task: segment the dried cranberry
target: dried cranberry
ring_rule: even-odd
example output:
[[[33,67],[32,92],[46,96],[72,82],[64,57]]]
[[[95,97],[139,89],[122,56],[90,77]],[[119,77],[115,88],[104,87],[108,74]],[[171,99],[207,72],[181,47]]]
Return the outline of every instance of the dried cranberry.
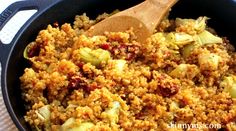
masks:
[[[80,62],[76,65],[80,68],[83,68],[84,63],[82,62]]]
[[[129,43],[121,43],[121,44],[113,46],[110,51],[112,54],[116,56],[116,58],[125,58],[127,60],[131,60],[136,58],[140,52],[140,47],[137,45],[136,45]]]
[[[81,89],[82,89],[87,92],[90,92],[98,88],[101,88],[101,86],[100,86],[95,82],[93,82],[89,79],[80,74],[78,75],[76,75],[71,77],[68,85],[68,89],[74,90]]]
[[[35,56],[38,56],[40,52],[40,48],[39,44],[35,44],[30,48],[28,49],[27,54],[29,58],[31,58]]]
[[[160,85],[158,86],[160,90],[160,93],[165,97],[169,97],[174,95],[178,93],[179,89],[179,87],[180,86],[176,85],[172,84],[174,85],[165,85],[167,86],[163,85]]]
[[[135,58],[135,54],[131,53],[127,53],[126,61],[127,60],[131,60]]]
[[[59,27],[59,23],[58,22],[54,22],[53,25],[55,27]]]
[[[87,86],[86,78],[83,77],[79,75],[75,75],[77,76],[72,76],[70,79],[68,86],[69,89],[73,89],[86,88]]]
[[[96,89],[101,88],[101,86],[100,86],[96,83],[92,83],[88,85],[86,89],[88,92],[92,91]]]
[[[103,43],[105,44],[101,44],[100,47],[101,48],[105,50],[109,50],[110,48],[110,44],[108,43]]]

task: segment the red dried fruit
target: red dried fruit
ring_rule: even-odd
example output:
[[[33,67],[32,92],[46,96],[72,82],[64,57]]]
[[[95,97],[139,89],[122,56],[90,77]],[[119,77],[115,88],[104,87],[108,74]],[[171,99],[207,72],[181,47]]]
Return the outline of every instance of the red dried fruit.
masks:
[[[88,83],[86,82],[86,78],[83,77],[79,75],[75,75],[77,76],[72,76],[70,79],[68,86],[69,89],[76,89],[83,88],[87,88]]]
[[[53,25],[55,27],[59,27],[59,23],[58,22],[54,22]]]
[[[108,43],[103,43],[105,44],[101,44],[100,47],[101,48],[105,50],[109,50],[110,48],[110,44]]]
[[[118,57],[116,58],[125,58],[127,60],[131,60],[136,58],[140,52],[140,47],[137,45],[132,44],[128,43],[122,43],[124,44],[115,45],[111,48],[110,52],[116,56]]]
[[[159,85],[159,87],[161,94],[165,97],[169,97],[174,95],[178,93],[179,89],[179,86],[175,85],[169,85],[165,86]]]
[[[83,68],[84,64],[83,62],[80,62],[76,65],[80,68]]]
[[[89,90],[89,92],[99,88],[100,88],[102,87],[98,85],[98,84],[94,82],[90,84],[89,84],[86,89],[88,92]]]
[[[95,82],[90,81],[90,80],[85,77],[81,75],[74,75],[76,76],[72,76],[70,79],[68,86],[68,88],[73,90],[82,89],[87,92],[90,92],[98,88],[101,88],[101,86],[100,86]]]
[[[30,58],[36,56],[38,56],[40,52],[40,46],[37,45],[39,44],[35,44],[35,45],[31,47],[33,48],[28,49],[28,57]]]

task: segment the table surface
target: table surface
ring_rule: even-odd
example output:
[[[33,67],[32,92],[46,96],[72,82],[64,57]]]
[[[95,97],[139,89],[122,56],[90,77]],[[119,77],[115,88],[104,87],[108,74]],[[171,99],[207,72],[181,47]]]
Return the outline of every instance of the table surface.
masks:
[[[1,31],[0,29],[0,40],[4,43],[10,43],[12,39],[16,33],[25,22],[34,12],[33,13],[29,11],[21,11],[21,14],[19,11],[14,17],[14,19],[12,16],[12,20],[7,23]],[[11,119],[8,113],[3,100],[1,88],[1,83],[0,86],[0,131],[16,131],[18,130]],[[21,0],[0,0],[0,13],[9,5],[17,1],[23,1]],[[29,15],[28,16],[26,19],[25,15]],[[1,71],[1,64],[0,66],[0,73]],[[0,74],[1,75],[1,72]],[[1,77],[0,78],[1,80]]]

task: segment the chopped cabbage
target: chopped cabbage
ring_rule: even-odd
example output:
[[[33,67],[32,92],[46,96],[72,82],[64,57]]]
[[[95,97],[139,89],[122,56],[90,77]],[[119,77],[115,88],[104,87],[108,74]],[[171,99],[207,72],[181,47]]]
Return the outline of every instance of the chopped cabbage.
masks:
[[[121,59],[119,60],[112,60],[111,62],[113,66],[113,69],[119,72],[122,72],[123,71],[126,64],[126,61]]]
[[[51,115],[50,109],[50,105],[46,105],[42,107],[35,111],[39,118],[40,119],[43,121],[44,121],[45,130],[49,130],[50,128],[50,113]],[[38,128],[37,126],[36,129]]]
[[[193,78],[200,72],[197,66],[195,65],[185,64],[181,64],[177,66],[174,70],[170,72],[170,76],[178,78],[186,78],[191,79]]]
[[[83,122],[78,125],[76,123],[75,117],[74,119],[73,117],[68,119],[62,124],[61,129],[61,131],[86,131],[94,126],[95,125],[91,122]]]
[[[72,128],[66,131],[87,131],[94,126],[94,124],[90,122],[84,122],[82,123],[77,127]]]
[[[198,57],[198,62],[200,66],[200,69],[203,70],[217,70],[218,68],[219,63],[221,59],[221,57],[216,54],[212,53],[202,53],[204,54],[200,54]]]
[[[182,54],[184,58],[188,57],[193,50],[203,45],[210,44],[212,44],[223,43],[223,42],[222,38],[215,36],[209,32],[205,30],[203,32],[197,35],[193,36],[194,42],[190,44],[184,46],[182,50]]]
[[[72,118],[67,119],[62,125],[61,127],[63,131],[65,130],[75,123],[75,118],[72,117]]]
[[[50,119],[50,106],[48,105],[46,105],[42,107],[37,110],[36,109],[36,113],[41,120],[46,121]]]
[[[194,44],[189,44],[183,47],[181,51],[181,55],[182,54],[184,58],[186,58],[190,55],[193,50],[200,46],[199,44],[193,43]]]
[[[197,41],[201,44],[200,45],[210,44],[223,43],[223,42],[222,38],[216,36],[205,30],[203,32],[197,35],[198,37]]]
[[[103,111],[102,115],[109,119],[111,124],[114,124],[118,122],[119,118],[118,114],[119,116],[119,111],[121,107],[119,102],[118,101],[114,101],[112,104],[112,107],[108,109],[104,112]]]
[[[90,63],[95,66],[99,66],[102,62],[107,62],[110,58],[110,52],[102,49],[99,49],[93,50],[89,48],[85,47],[86,48],[80,48],[79,51],[80,56],[81,60],[87,63]]]
[[[198,33],[196,34],[200,33],[205,30],[206,26],[206,21],[210,18],[203,16],[205,17],[199,17],[199,18],[195,20],[196,19],[186,19],[176,18],[176,25],[177,27],[186,26],[186,28],[189,27],[187,28],[192,28],[192,30],[194,30]]]
[[[201,32],[205,30],[206,26],[206,21],[210,18],[203,16],[205,17],[200,17],[195,21],[194,28],[196,31]]]
[[[220,86],[224,88],[224,92],[225,92],[229,93],[232,98],[236,98],[236,76],[232,75],[227,77],[224,77],[223,81],[220,83]]]
[[[180,46],[182,46],[190,43],[194,41],[193,36],[192,36],[188,34],[184,33],[180,32],[182,33],[168,33],[166,37],[166,40],[172,42],[177,45]]]

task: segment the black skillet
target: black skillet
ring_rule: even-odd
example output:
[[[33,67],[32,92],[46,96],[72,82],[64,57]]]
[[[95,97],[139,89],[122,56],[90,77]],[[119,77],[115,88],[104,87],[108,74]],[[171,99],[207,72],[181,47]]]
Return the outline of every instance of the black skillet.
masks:
[[[38,32],[42,29],[46,28],[47,25],[56,22],[60,24],[67,22],[72,23],[76,14],[80,14],[87,12],[88,16],[94,18],[99,14],[105,12],[110,12],[116,9],[124,9],[141,2],[143,0],[29,0],[17,2],[8,7],[0,16],[0,31],[6,23],[16,12],[21,10],[36,9],[39,11],[31,17],[18,32],[10,44],[6,45],[0,42],[0,60],[2,68],[1,77],[1,84],[3,96],[7,109],[12,119],[16,125],[19,130],[30,130],[29,125],[25,122],[23,117],[26,112],[24,108],[24,103],[21,97],[20,85],[19,78],[23,73],[24,68],[28,66],[27,62],[23,57],[23,51],[27,44],[35,39]],[[171,18],[179,17],[186,18],[196,18],[199,16],[207,16],[211,18],[208,23],[213,28],[217,31],[220,36],[224,36],[228,37],[232,44],[236,43],[236,0],[179,0],[179,2],[175,5],[170,14]]]

